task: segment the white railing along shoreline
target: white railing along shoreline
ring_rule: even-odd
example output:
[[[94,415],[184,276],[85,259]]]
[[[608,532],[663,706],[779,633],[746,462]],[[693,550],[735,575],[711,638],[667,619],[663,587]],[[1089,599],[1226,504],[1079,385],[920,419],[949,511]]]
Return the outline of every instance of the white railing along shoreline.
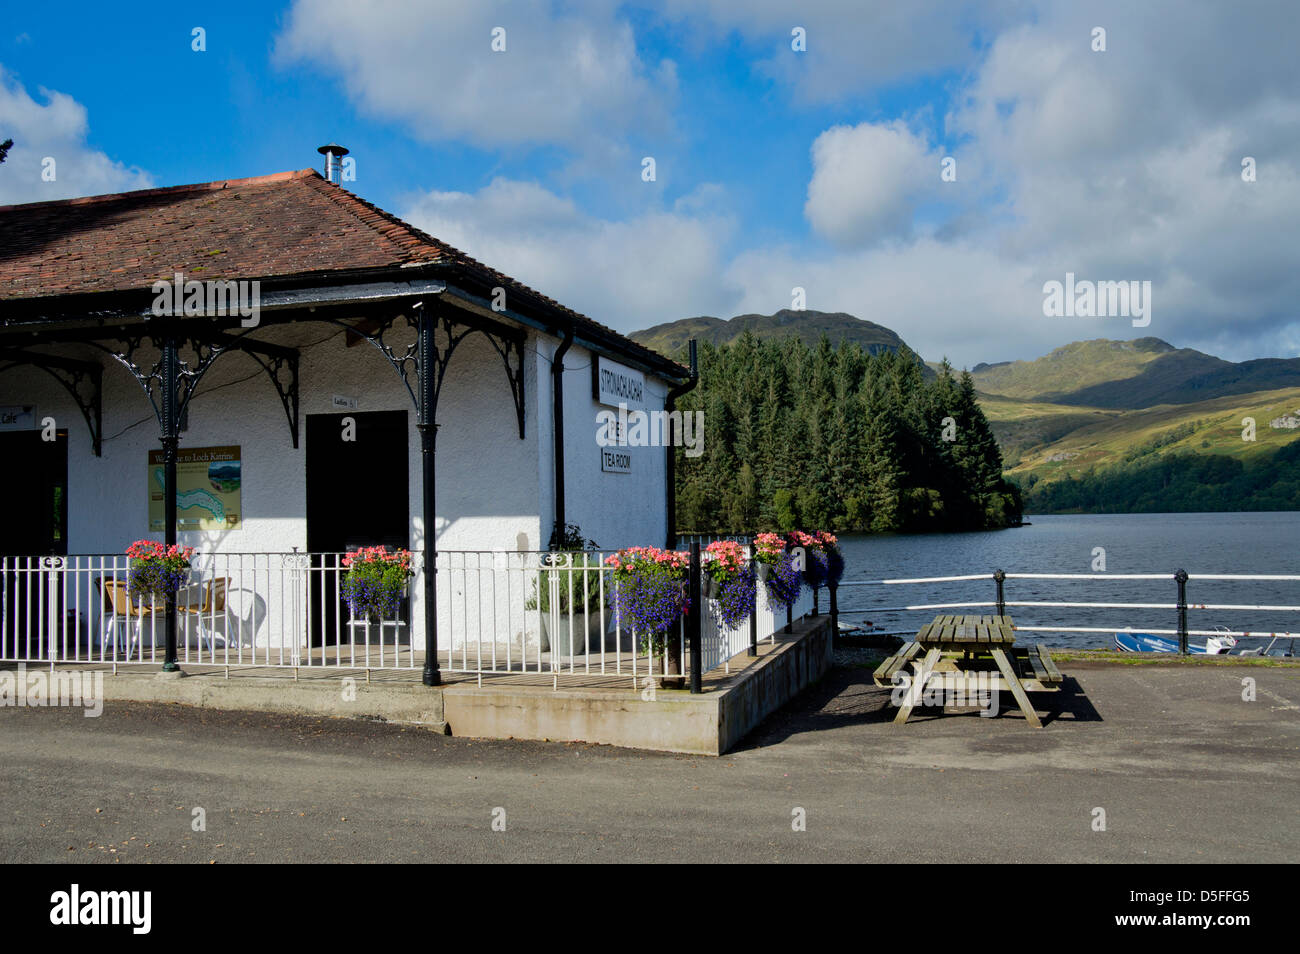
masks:
[[[838,589],[957,583],[987,581],[996,582],[998,599],[916,603],[892,606],[872,606],[862,610],[841,610],[840,617],[869,613],[873,615],[953,609],[993,608],[1003,613],[1008,608],[1081,609],[1127,609],[1173,611],[1183,614],[1187,611],[1261,612],[1300,613],[1300,605],[1268,603],[1198,603],[1185,600],[1185,584],[1198,581],[1247,582],[1300,582],[1300,574],[1165,573],[1048,573],[996,571],[992,573],[841,581]],[[1143,602],[1005,599],[1003,584],[1011,580],[1104,581],[1136,580],[1178,582],[1180,602]],[[1221,627],[1211,630],[1184,627],[1181,617],[1178,629],[1139,627],[1138,631],[1155,635],[1190,636],[1232,636],[1238,638],[1296,638],[1300,633],[1244,630]],[[1135,630],[1132,625],[1104,626],[1041,625],[1016,622],[1015,629],[1031,632],[1087,633],[1112,633]]]

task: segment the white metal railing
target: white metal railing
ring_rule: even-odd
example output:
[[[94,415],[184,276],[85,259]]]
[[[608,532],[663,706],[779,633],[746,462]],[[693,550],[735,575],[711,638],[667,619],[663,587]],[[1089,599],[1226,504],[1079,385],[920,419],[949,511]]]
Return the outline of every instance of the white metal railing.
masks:
[[[609,552],[487,551],[440,551],[436,588],[439,646],[447,658],[439,664],[452,671],[483,675],[491,673],[527,673],[551,675],[611,676],[639,681],[646,678],[681,675],[669,661],[687,659],[685,628],[680,622],[664,636],[650,641],[623,625],[615,611],[616,589],[612,572],[604,563]]]
[[[715,599],[705,599],[706,612],[701,616],[701,655],[704,662],[704,671],[709,672],[721,665],[728,674],[732,669],[731,659],[748,652],[751,646],[751,632],[750,619],[746,617],[733,626],[723,626],[718,617]],[[754,639],[756,643],[774,643],[776,635],[785,627],[785,610],[773,610],[769,605],[765,582],[757,581]],[[812,611],[813,600],[811,591],[804,587],[791,609],[791,617],[798,620]]]
[[[0,660],[160,665],[164,659],[165,605],[158,599],[138,600],[130,591],[130,561],[120,554],[0,558]],[[249,554],[195,555],[188,583],[176,593],[178,660],[194,664],[273,666],[307,664],[307,554]]]
[[[1224,603],[1047,600],[1017,600],[1001,598],[997,600],[974,600],[917,603],[892,606],[871,606],[865,611],[875,615],[890,615],[948,609],[972,608],[1107,609],[1190,611],[1236,611],[1300,613],[1300,605],[1272,603]],[[1002,580],[1109,581],[1133,580],[1176,582],[1174,573],[1008,573],[1002,575]],[[994,573],[979,573],[935,577],[842,581],[838,588],[907,586],[960,583],[980,581],[998,582]],[[1243,630],[1220,626],[1212,629],[1141,627],[1139,631],[1156,635],[1229,636],[1240,638],[1300,638],[1300,632]],[[1017,622],[1014,628],[1019,631],[1068,633],[1115,633],[1136,628],[1130,623],[1109,626],[1097,625],[1034,624]],[[1230,582],[1300,582],[1300,575],[1280,574],[1243,574],[1187,573],[1186,582],[1207,581]],[[842,609],[840,616],[855,615],[863,610]]]
[[[752,537],[747,534],[709,534],[692,533],[678,535],[677,549],[683,551],[689,550],[691,542],[698,542],[703,552],[710,543],[721,541],[734,542],[746,545],[752,543]]]
[[[461,673],[608,676],[635,680],[685,674],[690,663],[684,621],[652,645],[622,625],[615,611],[616,587],[603,553],[440,551],[435,585],[440,668]],[[195,553],[187,583],[177,594],[177,661],[183,666],[372,669],[414,669],[424,667],[424,568],[419,554],[413,554],[413,576],[395,612],[383,620],[354,619],[341,595],[344,553]],[[0,558],[0,661],[161,666],[165,657],[166,612],[162,601],[150,598],[142,603],[130,593],[131,563],[123,554]],[[731,671],[730,660],[750,647],[749,622],[721,629],[709,600],[701,616],[701,660],[704,673],[720,665]],[[760,583],[756,627],[759,641],[772,641],[785,623],[785,612],[772,613]],[[792,611],[797,619],[811,610],[811,596],[805,589]],[[681,674],[671,668],[669,656],[682,661]]]

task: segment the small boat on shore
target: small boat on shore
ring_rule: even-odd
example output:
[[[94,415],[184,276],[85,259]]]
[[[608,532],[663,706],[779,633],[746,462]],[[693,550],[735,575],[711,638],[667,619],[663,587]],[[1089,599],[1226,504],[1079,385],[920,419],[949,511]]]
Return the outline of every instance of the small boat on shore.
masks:
[[[1237,655],[1246,656],[1266,656],[1294,658],[1296,636],[1289,634],[1271,634],[1271,639],[1267,646],[1258,646],[1248,649],[1239,650]],[[1288,640],[1285,648],[1276,645],[1282,640]]]
[[[1180,651],[1179,641],[1172,637],[1129,631],[1115,632],[1115,645],[1118,650],[1124,652],[1139,652],[1176,653]],[[1235,637],[1226,635],[1208,638],[1203,642],[1188,641],[1188,653],[1193,654],[1226,654],[1236,643]]]

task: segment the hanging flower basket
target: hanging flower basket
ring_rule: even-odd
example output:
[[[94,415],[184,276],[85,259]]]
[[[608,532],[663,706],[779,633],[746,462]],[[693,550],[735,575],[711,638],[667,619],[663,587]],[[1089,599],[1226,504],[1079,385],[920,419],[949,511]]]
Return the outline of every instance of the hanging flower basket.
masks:
[[[401,599],[405,595],[409,578],[413,576],[410,552],[405,550],[387,551],[383,545],[351,551],[343,557],[342,565],[349,570],[340,585],[341,595],[346,601],[354,619],[376,622],[395,616]]]
[[[837,585],[844,571],[844,561],[839,549],[837,538],[832,534],[822,531],[817,531],[812,534],[794,530],[790,535],[791,546],[803,551],[803,584],[815,591],[826,585]]]
[[[845,560],[835,538],[831,537],[831,543],[826,551],[828,568],[827,573],[827,585],[831,587],[838,587],[846,566]]]
[[[754,567],[746,565],[736,577],[721,585],[714,609],[719,625],[726,628],[733,628],[750,616],[755,605],[756,593],[756,575]]]
[[[605,563],[612,568],[616,589],[615,606],[619,625],[640,634],[643,651],[663,651],[668,631],[690,609],[686,591],[689,555],[680,551],[667,551],[651,547],[632,547],[607,556]]]
[[[710,585],[705,595],[716,601],[712,608],[720,626],[731,628],[750,615],[754,604],[756,588],[756,571],[746,559],[746,548],[741,544],[730,541],[716,541],[706,547],[706,553],[712,557],[704,564],[702,580]]]
[[[757,534],[754,540],[754,560],[758,580],[765,582],[769,579],[786,551],[786,539],[778,533],[765,532]]]
[[[747,562],[746,548],[742,544],[732,541],[715,541],[704,548],[705,560],[702,566],[702,585],[706,590],[705,595],[711,598],[717,598],[723,586],[739,577]]]
[[[802,574],[792,553],[785,553],[773,568],[770,576],[766,583],[769,607],[774,610],[788,608],[797,601],[803,583]]]
[[[165,601],[169,596],[173,597],[188,580],[194,551],[192,547],[170,546],[147,540],[137,540],[126,549],[125,554],[129,559],[128,580],[128,597],[140,605]]]

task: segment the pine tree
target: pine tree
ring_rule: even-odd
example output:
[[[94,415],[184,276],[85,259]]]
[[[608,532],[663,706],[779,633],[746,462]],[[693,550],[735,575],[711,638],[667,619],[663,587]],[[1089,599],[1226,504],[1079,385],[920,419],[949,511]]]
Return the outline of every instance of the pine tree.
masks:
[[[919,361],[911,352],[870,354],[849,343],[834,349],[824,337],[812,350],[793,337],[782,341],[760,340],[747,333],[730,346],[701,348],[700,384],[678,402],[682,410],[705,412],[705,450],[701,458],[686,459],[678,452],[677,483],[681,526],[702,531],[744,531],[762,529],[830,528],[839,531],[999,527],[1019,522],[1021,510],[1019,491],[1002,478],[1002,458],[967,372],[957,379],[945,360],[935,380],[925,381]]]

